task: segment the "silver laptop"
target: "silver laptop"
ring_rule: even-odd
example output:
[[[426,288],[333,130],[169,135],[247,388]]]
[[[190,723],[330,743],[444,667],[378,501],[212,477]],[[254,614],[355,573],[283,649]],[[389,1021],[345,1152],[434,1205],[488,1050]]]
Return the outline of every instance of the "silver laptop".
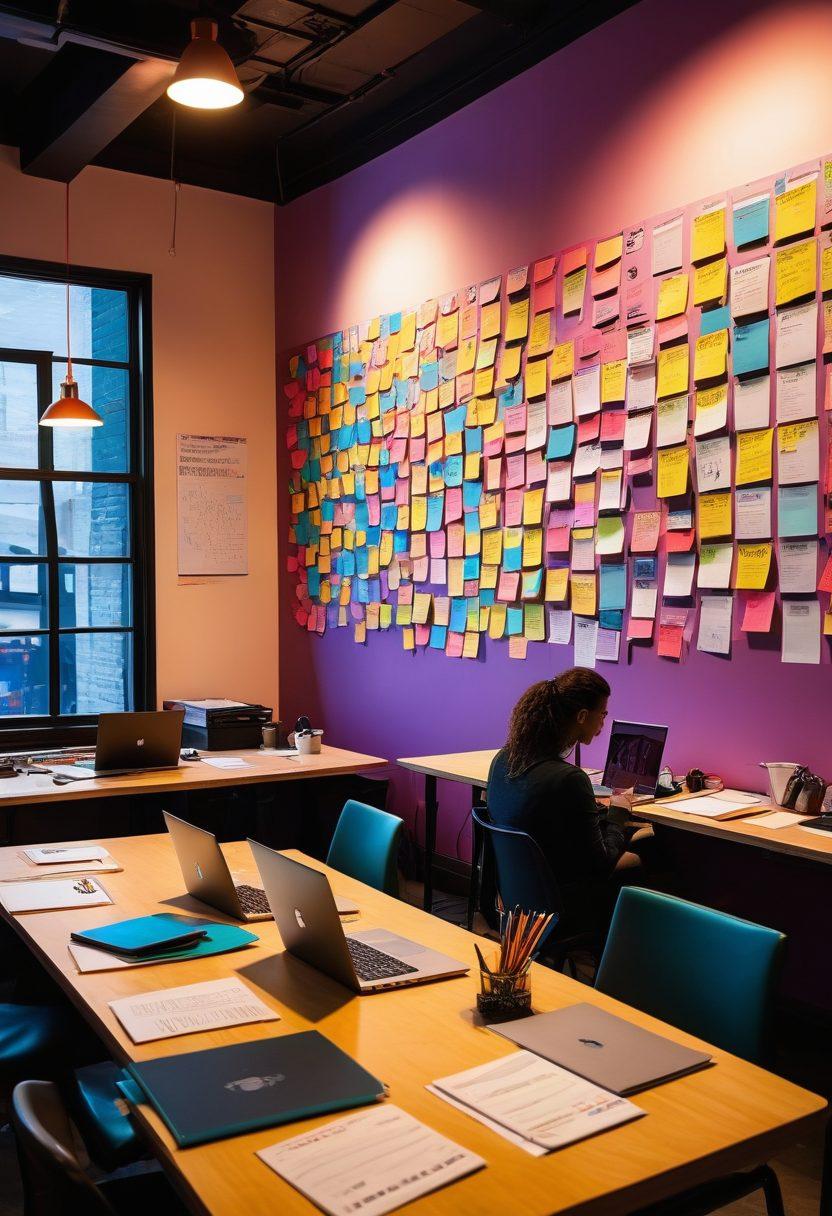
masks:
[[[170,834],[188,892],[192,896],[238,920],[248,922],[271,920],[272,914],[264,889],[238,881],[230,870],[215,835],[167,812],[163,812],[166,825]],[[338,903],[338,913],[343,915],[358,913],[358,906],[352,901],[342,898]]]
[[[589,1003],[580,1003],[563,1009],[488,1027],[518,1045],[619,1095],[626,1095],[685,1075],[710,1064],[711,1056],[646,1030]]]
[[[635,803],[650,801],[655,797],[668,730],[668,726],[617,721],[613,721],[601,784],[592,786],[597,796],[610,796],[615,789],[633,790]]]
[[[333,894],[326,875],[291,859],[261,844],[249,840],[276,923],[287,951],[354,991],[363,994],[387,988],[404,986],[466,974],[468,967],[454,959],[384,929],[368,930],[346,936],[339,920]]]
[[[177,768],[179,764],[184,711],[173,711],[103,713],[99,715],[94,759],[77,761],[74,765],[50,765],[50,771],[54,774],[78,780]]]

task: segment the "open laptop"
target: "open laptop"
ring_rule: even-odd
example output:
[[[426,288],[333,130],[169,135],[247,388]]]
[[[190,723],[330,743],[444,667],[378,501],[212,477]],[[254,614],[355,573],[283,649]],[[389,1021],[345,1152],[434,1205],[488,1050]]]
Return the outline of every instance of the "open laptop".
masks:
[[[239,881],[232,874],[215,835],[167,812],[162,812],[182,871],[188,894],[242,922],[272,920],[272,913],[264,890]],[[358,913],[358,906],[352,901],[340,898],[337,911],[342,915]]]
[[[346,936],[339,920],[333,894],[326,875],[287,857],[257,842],[249,840],[274,917],[286,950],[355,992],[363,994],[386,988],[405,986],[464,974],[470,969],[460,962],[422,945],[383,929],[370,930]]]
[[[650,801],[655,795],[668,731],[668,726],[615,721],[612,725],[606,761],[601,785],[593,785],[593,792],[599,796],[609,796],[617,789],[634,790],[636,802]]]
[[[103,713],[99,715],[94,760],[78,760],[74,765],[49,765],[52,774],[78,780],[121,775],[153,770],[173,769],[179,766],[184,711],[146,711],[137,712]]]

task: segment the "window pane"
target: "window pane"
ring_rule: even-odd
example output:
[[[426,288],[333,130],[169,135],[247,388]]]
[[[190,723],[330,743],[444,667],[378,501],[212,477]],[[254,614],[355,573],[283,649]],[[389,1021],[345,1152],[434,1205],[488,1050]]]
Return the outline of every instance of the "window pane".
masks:
[[[89,556],[130,556],[130,529],[129,486],[124,483],[75,482],[54,482],[55,507],[59,553],[68,555]]]
[[[127,370],[80,365],[73,363],[73,375],[78,384],[80,397],[94,408],[103,419],[104,426],[94,428],[53,428],[54,467],[59,470],[82,471],[127,472],[129,465],[129,379]],[[53,398],[59,397],[61,381],[66,377],[66,364],[62,362],[53,364]]]
[[[0,464],[10,468],[38,468],[38,420],[37,371],[34,364],[0,361]]]
[[[22,636],[18,637],[0,637],[0,717],[44,715],[49,713],[48,666],[48,640],[46,636]]]
[[[0,276],[0,346],[50,351],[59,356],[66,356],[66,285],[62,282],[32,280]],[[70,290],[72,354],[78,357],[127,362],[128,358],[128,312],[126,291],[72,285]]]
[[[5,480],[0,482],[0,554],[45,555],[45,539],[40,497],[40,488],[38,482]]]
[[[131,567],[119,565],[62,564],[59,569],[59,624],[61,628],[126,626],[131,624]]]
[[[80,714],[129,710],[133,709],[132,635],[127,633],[63,634],[60,639],[61,705],[61,714]]]
[[[6,632],[48,628],[47,598],[48,594],[48,578],[46,566],[37,564],[12,564],[0,562],[0,631]]]

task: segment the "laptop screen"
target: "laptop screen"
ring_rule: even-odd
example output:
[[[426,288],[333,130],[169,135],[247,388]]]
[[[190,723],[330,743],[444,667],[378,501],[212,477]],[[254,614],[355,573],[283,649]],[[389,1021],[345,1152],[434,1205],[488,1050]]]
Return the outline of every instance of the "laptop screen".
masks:
[[[613,721],[602,784],[613,789],[635,789],[636,793],[654,794],[657,785],[668,728],[665,726]]]

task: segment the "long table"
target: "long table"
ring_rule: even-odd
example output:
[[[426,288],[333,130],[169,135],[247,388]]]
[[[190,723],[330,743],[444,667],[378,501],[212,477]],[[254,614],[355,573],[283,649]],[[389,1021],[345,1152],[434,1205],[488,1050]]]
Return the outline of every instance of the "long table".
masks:
[[[715,820],[676,811],[671,804],[641,803],[632,810],[634,817],[656,824],[808,860],[832,865],[832,834],[817,832],[795,825],[778,829],[748,823],[745,819]],[[425,836],[425,907],[430,908],[432,901],[431,874],[434,860],[438,803],[437,798],[437,779],[470,785],[473,805],[486,788],[489,768],[496,750],[485,750],[398,759],[397,763],[404,768],[424,775],[426,819]],[[754,809],[754,817],[770,810],[778,810],[763,798]],[[475,891],[473,882],[469,902],[469,928]],[[476,838],[473,859],[475,867],[478,851]]]
[[[284,952],[274,923],[254,925],[260,942],[244,951],[210,958],[79,976],[67,949],[70,931],[172,908],[204,915],[206,907],[182,894],[182,879],[169,839],[162,835],[100,841],[125,868],[101,878],[116,906],[5,917],[67,994],[119,1062],[137,1061],[315,1028],[388,1084],[392,1102],[485,1159],[488,1168],[400,1210],[430,1216],[543,1216],[580,1211],[583,1216],[618,1216],[730,1171],[759,1164],[794,1142],[823,1119],[825,1100],[751,1064],[711,1047],[716,1066],[641,1093],[633,1100],[648,1113],[645,1118],[536,1159],[427,1092],[425,1085],[436,1078],[510,1054],[511,1045],[482,1026],[474,1010],[477,982],[472,935],[293,852],[287,854],[327,872],[336,893],[354,899],[360,907],[360,928],[385,927],[420,941],[472,965],[471,975],[360,998]],[[328,1121],[332,1115],[179,1151],[159,1116],[142,1104],[136,1116],[172,1180],[193,1212],[222,1216],[272,1216],[276,1212],[310,1214],[316,1209],[254,1156],[256,1150]],[[113,999],[235,974],[246,982],[282,1017],[280,1022],[184,1036],[139,1046],[132,1043],[107,1005]],[[702,1048],[702,1042],[544,967],[533,965],[533,1008],[545,1012],[585,1000],[687,1045]],[[256,883],[257,875],[246,843],[224,846],[232,869]]]

